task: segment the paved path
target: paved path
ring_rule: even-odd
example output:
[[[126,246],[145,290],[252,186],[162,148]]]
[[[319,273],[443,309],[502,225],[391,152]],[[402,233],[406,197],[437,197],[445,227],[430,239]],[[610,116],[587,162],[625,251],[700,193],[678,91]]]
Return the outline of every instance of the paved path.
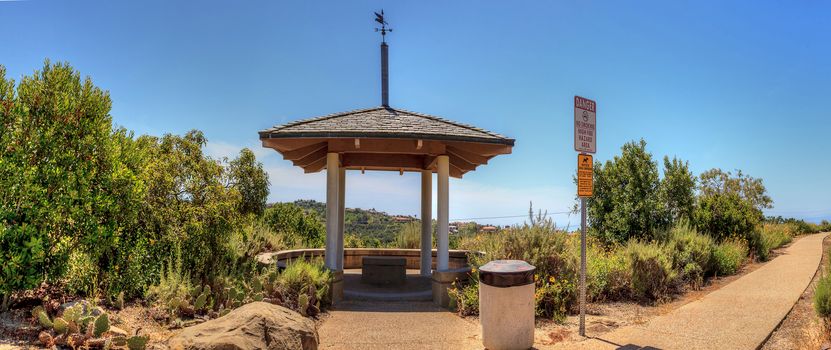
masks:
[[[762,344],[787,314],[813,278],[822,257],[822,241],[826,234],[814,234],[798,239],[780,255],[756,270],[705,296],[701,299],[683,306],[671,312],[653,319],[643,325],[624,327],[598,338],[575,344],[560,344],[568,348],[599,349],[638,349],[642,348],[679,349],[755,349]]]
[[[482,349],[478,324],[460,317],[429,302],[370,302],[346,301],[338,305],[318,330],[321,344],[320,349],[440,349]]]

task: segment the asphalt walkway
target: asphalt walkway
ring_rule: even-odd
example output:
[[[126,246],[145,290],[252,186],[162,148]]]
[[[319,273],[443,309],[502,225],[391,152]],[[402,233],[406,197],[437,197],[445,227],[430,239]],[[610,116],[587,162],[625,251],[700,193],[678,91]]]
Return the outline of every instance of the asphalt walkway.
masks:
[[[788,313],[813,278],[822,257],[822,241],[827,233],[805,236],[797,240],[771,261],[746,275],[696,301],[685,305],[664,315],[657,317],[642,325],[623,327],[596,339],[590,339],[579,343],[563,344],[554,348],[586,349],[755,349],[762,345]]]

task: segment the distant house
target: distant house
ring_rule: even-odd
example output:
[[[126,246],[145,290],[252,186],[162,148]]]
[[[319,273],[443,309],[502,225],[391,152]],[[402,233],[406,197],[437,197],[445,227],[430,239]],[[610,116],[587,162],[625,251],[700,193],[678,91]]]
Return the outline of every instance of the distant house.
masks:
[[[402,216],[398,215],[400,216],[394,216],[393,219],[394,221],[404,223],[411,222],[415,220],[413,217],[407,216]]]
[[[458,233],[458,226],[454,224],[450,224],[448,227],[449,232],[452,233]]]
[[[485,233],[491,233],[496,232],[500,229],[497,227],[489,225],[488,225],[480,228],[480,232]]]

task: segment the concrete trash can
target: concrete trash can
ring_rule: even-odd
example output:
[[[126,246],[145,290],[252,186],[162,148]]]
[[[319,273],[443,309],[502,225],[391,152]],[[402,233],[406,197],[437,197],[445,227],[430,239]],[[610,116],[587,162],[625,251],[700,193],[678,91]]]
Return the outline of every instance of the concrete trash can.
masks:
[[[534,277],[535,267],[524,261],[516,260],[494,260],[480,267],[479,272],[479,308],[483,345],[490,350],[499,350],[528,349],[533,346],[534,339],[535,315],[534,294],[535,290]]]

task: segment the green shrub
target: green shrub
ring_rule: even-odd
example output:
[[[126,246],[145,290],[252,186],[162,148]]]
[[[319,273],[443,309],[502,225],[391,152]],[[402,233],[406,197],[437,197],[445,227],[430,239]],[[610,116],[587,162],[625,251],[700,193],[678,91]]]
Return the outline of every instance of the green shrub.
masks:
[[[609,301],[620,300],[628,296],[631,291],[631,273],[629,264],[624,250],[617,246],[609,250],[605,250],[597,244],[588,244],[587,255],[587,299],[594,302],[601,301]]]
[[[181,256],[178,249],[176,255],[161,270],[159,284],[149,287],[147,297],[160,309],[165,310],[171,315],[175,315],[190,297],[190,293],[193,288],[191,279],[189,274],[183,270]]]
[[[493,260],[508,259],[523,260],[536,267],[536,313],[540,316],[561,320],[565,313],[573,309],[577,296],[577,283],[579,260],[579,238],[557,229],[551,220],[540,220],[532,225],[528,224],[507,229],[498,234],[481,234],[463,238],[460,243],[460,248],[484,253],[483,254],[469,254],[469,262],[475,268]]]
[[[587,199],[588,220],[592,233],[605,244],[626,243],[630,238],[651,239],[654,232],[665,224],[665,219],[660,186],[658,165],[646,149],[646,141],[628,142],[621,147],[621,155],[605,162],[594,164],[594,196]]]
[[[451,309],[455,308],[461,316],[477,315],[479,312],[479,283],[477,278],[471,278],[471,282],[459,285],[454,282],[452,286],[448,291],[451,301]]]
[[[831,317],[831,276],[826,275],[821,277],[817,284],[814,294],[814,306],[817,313],[822,317],[827,318]]]
[[[278,282],[284,292],[284,296],[290,299],[295,299],[312,285],[318,291],[327,290],[332,277],[331,272],[325,268],[321,261],[317,260],[309,262],[303,259],[297,259],[287,264],[286,269],[279,274]]]
[[[67,271],[65,279],[66,291],[74,295],[95,296],[98,285],[97,281],[98,273],[98,268],[94,261],[86,254],[80,251],[75,251],[70,254],[69,258]]]
[[[770,252],[774,249],[778,248],[792,241],[792,236],[797,232],[795,226],[790,224],[768,224],[761,225],[749,235],[748,245],[749,245],[759,261],[765,261],[769,259]]]
[[[669,240],[667,244],[672,256],[673,268],[680,273],[679,277],[684,281],[691,284],[695,287],[702,286],[704,276],[712,271],[712,258],[714,247],[713,239],[708,236],[698,233],[688,222],[682,221],[674,226],[669,232]]]
[[[3,299],[0,305],[0,311],[4,310],[9,306],[10,296],[13,291],[36,287],[42,278],[42,272],[45,267],[45,244],[47,240],[43,231],[39,231],[32,225],[7,226],[5,222],[0,222],[0,261],[4,261],[0,270],[0,295]]]
[[[305,211],[297,205],[292,203],[278,203],[265,210],[263,217],[263,222],[272,230],[288,237],[289,241],[299,239],[305,247],[309,247],[314,248],[323,246],[325,238],[325,228],[317,213],[313,211]]]
[[[421,244],[421,222],[412,221],[402,226],[396,237],[395,246],[396,248],[409,249],[416,249],[420,248]]]
[[[626,247],[632,275],[632,287],[634,295],[643,300],[661,300],[666,299],[676,283],[677,273],[673,268],[671,253],[663,246],[657,243],[644,243],[632,240]]]
[[[694,211],[694,223],[699,230],[708,234],[718,242],[732,238],[749,239],[762,217],[761,212],[753,206],[750,202],[743,199],[736,193],[717,193],[715,194],[699,196],[697,205]]]
[[[727,240],[715,246],[713,253],[713,269],[715,274],[721,276],[732,275],[738,271],[747,255],[748,249],[745,243],[739,240]]]
[[[577,302],[577,285],[574,281],[567,279],[556,279],[553,275],[546,278],[537,277],[535,294],[536,312],[537,316],[552,318],[554,321],[562,323],[565,319],[567,314]]]

